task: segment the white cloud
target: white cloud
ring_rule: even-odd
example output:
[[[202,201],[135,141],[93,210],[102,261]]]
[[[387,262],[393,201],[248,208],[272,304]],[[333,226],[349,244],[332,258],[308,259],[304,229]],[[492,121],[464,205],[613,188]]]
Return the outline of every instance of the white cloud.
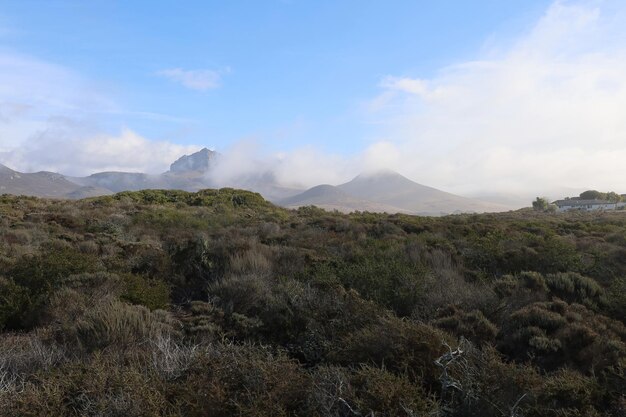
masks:
[[[43,170],[60,172],[66,175],[81,176],[104,171],[118,171],[156,173],[165,172],[171,163],[183,155],[199,150],[199,146],[183,146],[164,141],[155,141],[149,140],[128,129],[124,129],[117,135],[81,132],[73,126],[60,122],[57,126],[33,136],[24,144],[5,153],[3,159],[8,166],[27,172]]]
[[[113,101],[100,91],[96,85],[70,70],[61,66],[18,54],[7,52],[0,52],[0,102],[3,106],[25,106],[36,110],[35,114],[43,115],[51,113],[57,113],[93,111],[113,111],[117,109]]]
[[[291,186],[302,186],[309,187],[321,184],[337,184],[342,182],[352,176],[355,170],[355,163],[354,159],[347,159],[331,153],[325,153],[311,146],[306,146],[287,153],[280,153],[276,155],[275,171],[277,180],[281,183]]]
[[[246,139],[235,143],[230,148],[223,150],[221,156],[213,170],[209,174],[211,179],[219,186],[244,186],[265,175],[271,175],[277,184],[289,187],[309,187],[323,183],[337,184],[347,179],[356,169],[354,159],[346,159],[335,155],[322,152],[310,146],[301,148],[288,152],[267,152],[261,141],[254,139]]]
[[[19,54],[3,51],[0,55],[0,162],[14,169],[27,172],[45,170],[60,172],[69,175],[85,175],[99,171],[116,170],[155,173],[166,171],[171,163],[182,155],[198,150],[198,146],[181,146],[165,141],[153,141],[143,137],[129,129],[120,128],[118,133],[106,133],[98,126],[112,116],[174,121],[180,121],[170,116],[145,112],[129,112],[122,109],[94,83],[64,67]]]
[[[71,118],[75,120],[84,119],[89,113],[119,111],[114,103],[98,90],[94,84],[63,67],[12,52],[2,51],[0,55],[0,152],[8,152],[27,143],[33,134],[47,130],[52,120]]]
[[[381,93],[367,104],[368,115],[381,130],[374,133],[381,139],[351,156],[342,157],[307,148],[280,154],[266,155],[246,144],[235,150],[224,172],[233,179],[241,169],[248,173],[272,171],[282,184],[310,186],[321,183],[339,184],[363,170],[394,169],[420,183],[463,194],[510,192],[525,195],[551,193],[555,190],[593,188],[626,192],[626,41],[626,7],[616,2],[555,2],[536,23],[520,36],[499,45],[490,39],[491,49],[482,52],[476,60],[457,63],[441,70],[433,77],[386,76],[380,81]]]
[[[389,76],[384,78],[380,84],[380,86],[392,92],[402,92],[412,94],[419,96],[425,100],[440,99],[445,95],[446,91],[445,87],[441,86],[434,88],[428,80],[418,79],[403,77],[397,77]],[[388,95],[387,100],[397,96],[393,95]]]
[[[444,69],[430,79],[388,76],[381,81],[383,93],[372,100],[373,115],[386,121],[384,143],[372,145],[366,152],[366,164],[380,165],[382,160],[389,168],[399,167],[417,181],[459,192],[491,190],[535,191],[558,187],[591,187],[626,192],[626,45],[626,6],[615,1],[571,2],[556,1],[528,33],[496,51],[487,51],[476,61],[459,63]]]
[[[200,91],[204,91],[217,88],[220,86],[221,78],[220,72],[216,71],[203,69],[201,70],[187,70],[180,68],[173,68],[160,71],[157,74],[180,84],[189,89]]]

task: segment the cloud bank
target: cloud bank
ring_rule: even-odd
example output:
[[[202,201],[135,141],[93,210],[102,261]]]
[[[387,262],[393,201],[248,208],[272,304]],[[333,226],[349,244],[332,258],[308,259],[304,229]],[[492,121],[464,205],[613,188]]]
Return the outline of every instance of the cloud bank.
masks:
[[[109,116],[129,114],[134,117],[151,118],[163,118],[168,116],[148,113],[126,112],[92,82],[64,67],[11,52],[2,51],[0,55],[0,163],[24,172],[47,170],[75,176],[89,175],[95,172],[114,170],[136,172],[160,173],[168,169],[170,164],[183,154],[199,150],[199,146],[184,146],[165,141],[150,140],[123,126],[113,130],[114,134],[99,127],[101,122]]]
[[[348,159],[329,153],[324,153],[312,146],[300,148],[290,152],[267,152],[262,141],[255,139],[246,139],[236,143],[227,149],[221,150],[221,155],[216,164],[209,174],[217,186],[244,186],[268,180],[274,181],[278,185],[290,188],[305,188],[324,183],[337,184],[343,181],[359,169],[356,159]]]
[[[199,150],[199,146],[183,146],[164,141],[155,141],[149,140],[128,129],[123,129],[117,136],[99,133],[91,135],[76,135],[76,129],[66,129],[62,127],[48,130],[31,137],[27,143],[9,152],[5,152],[3,159],[9,167],[18,167],[22,171],[30,172],[42,170],[58,172],[73,176],[85,176],[95,172],[112,171],[159,173],[166,171],[171,163],[183,155]]]
[[[559,187],[613,189],[626,193],[626,46],[626,6],[619,2],[558,2],[554,3],[528,32],[513,42],[485,52],[475,61],[458,63],[442,70],[434,77],[388,76],[380,82],[382,93],[368,104],[370,113],[385,121],[384,140],[371,146],[366,152],[370,157],[366,164],[402,167],[403,172],[421,182],[459,192],[474,192],[487,189],[502,191],[526,192],[554,189]]]
[[[294,186],[310,186],[322,183],[338,184],[363,171],[382,169],[394,169],[421,183],[466,195],[501,193],[524,195],[552,194],[591,188],[626,192],[626,5],[616,1],[589,1],[567,2],[557,1],[548,8],[541,18],[515,39],[493,40],[473,61],[459,62],[442,69],[431,78],[421,78],[412,74],[387,75],[379,83],[380,93],[365,104],[365,118],[380,127],[376,133],[380,139],[347,157],[329,154],[310,147],[286,153],[263,154],[261,146],[255,147],[246,142],[232,148],[220,175],[233,182],[237,175],[272,171],[282,184]]]

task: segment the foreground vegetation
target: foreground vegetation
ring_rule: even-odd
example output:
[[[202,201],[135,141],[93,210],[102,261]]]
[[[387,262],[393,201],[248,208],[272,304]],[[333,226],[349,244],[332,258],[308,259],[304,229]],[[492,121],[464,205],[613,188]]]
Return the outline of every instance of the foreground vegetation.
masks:
[[[277,208],[253,193],[226,189],[191,193],[172,191],[143,191],[74,202],[0,196],[0,416],[496,416],[625,416],[626,214],[618,213],[550,215],[531,211],[485,215],[463,215],[434,218],[364,213],[344,215],[307,207],[293,212]]]

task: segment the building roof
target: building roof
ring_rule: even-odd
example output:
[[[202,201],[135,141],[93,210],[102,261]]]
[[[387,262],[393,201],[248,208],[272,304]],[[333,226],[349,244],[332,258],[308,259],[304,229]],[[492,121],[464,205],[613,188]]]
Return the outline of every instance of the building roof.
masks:
[[[560,207],[563,206],[578,206],[597,205],[614,204],[616,203],[606,200],[593,200],[571,199],[564,200],[558,200],[553,203]]]

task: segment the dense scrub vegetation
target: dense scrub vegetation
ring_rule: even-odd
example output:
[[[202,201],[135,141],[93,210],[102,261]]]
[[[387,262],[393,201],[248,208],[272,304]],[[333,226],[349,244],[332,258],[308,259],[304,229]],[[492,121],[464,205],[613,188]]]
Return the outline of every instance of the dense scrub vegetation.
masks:
[[[553,215],[529,211],[484,215],[460,215],[436,218],[360,213],[345,215],[308,207],[293,211],[277,208],[251,192],[225,189],[191,193],[172,191],[141,191],[73,202],[2,196],[0,202],[0,415],[13,416],[506,416],[625,416],[626,300],[626,216],[622,213]]]

